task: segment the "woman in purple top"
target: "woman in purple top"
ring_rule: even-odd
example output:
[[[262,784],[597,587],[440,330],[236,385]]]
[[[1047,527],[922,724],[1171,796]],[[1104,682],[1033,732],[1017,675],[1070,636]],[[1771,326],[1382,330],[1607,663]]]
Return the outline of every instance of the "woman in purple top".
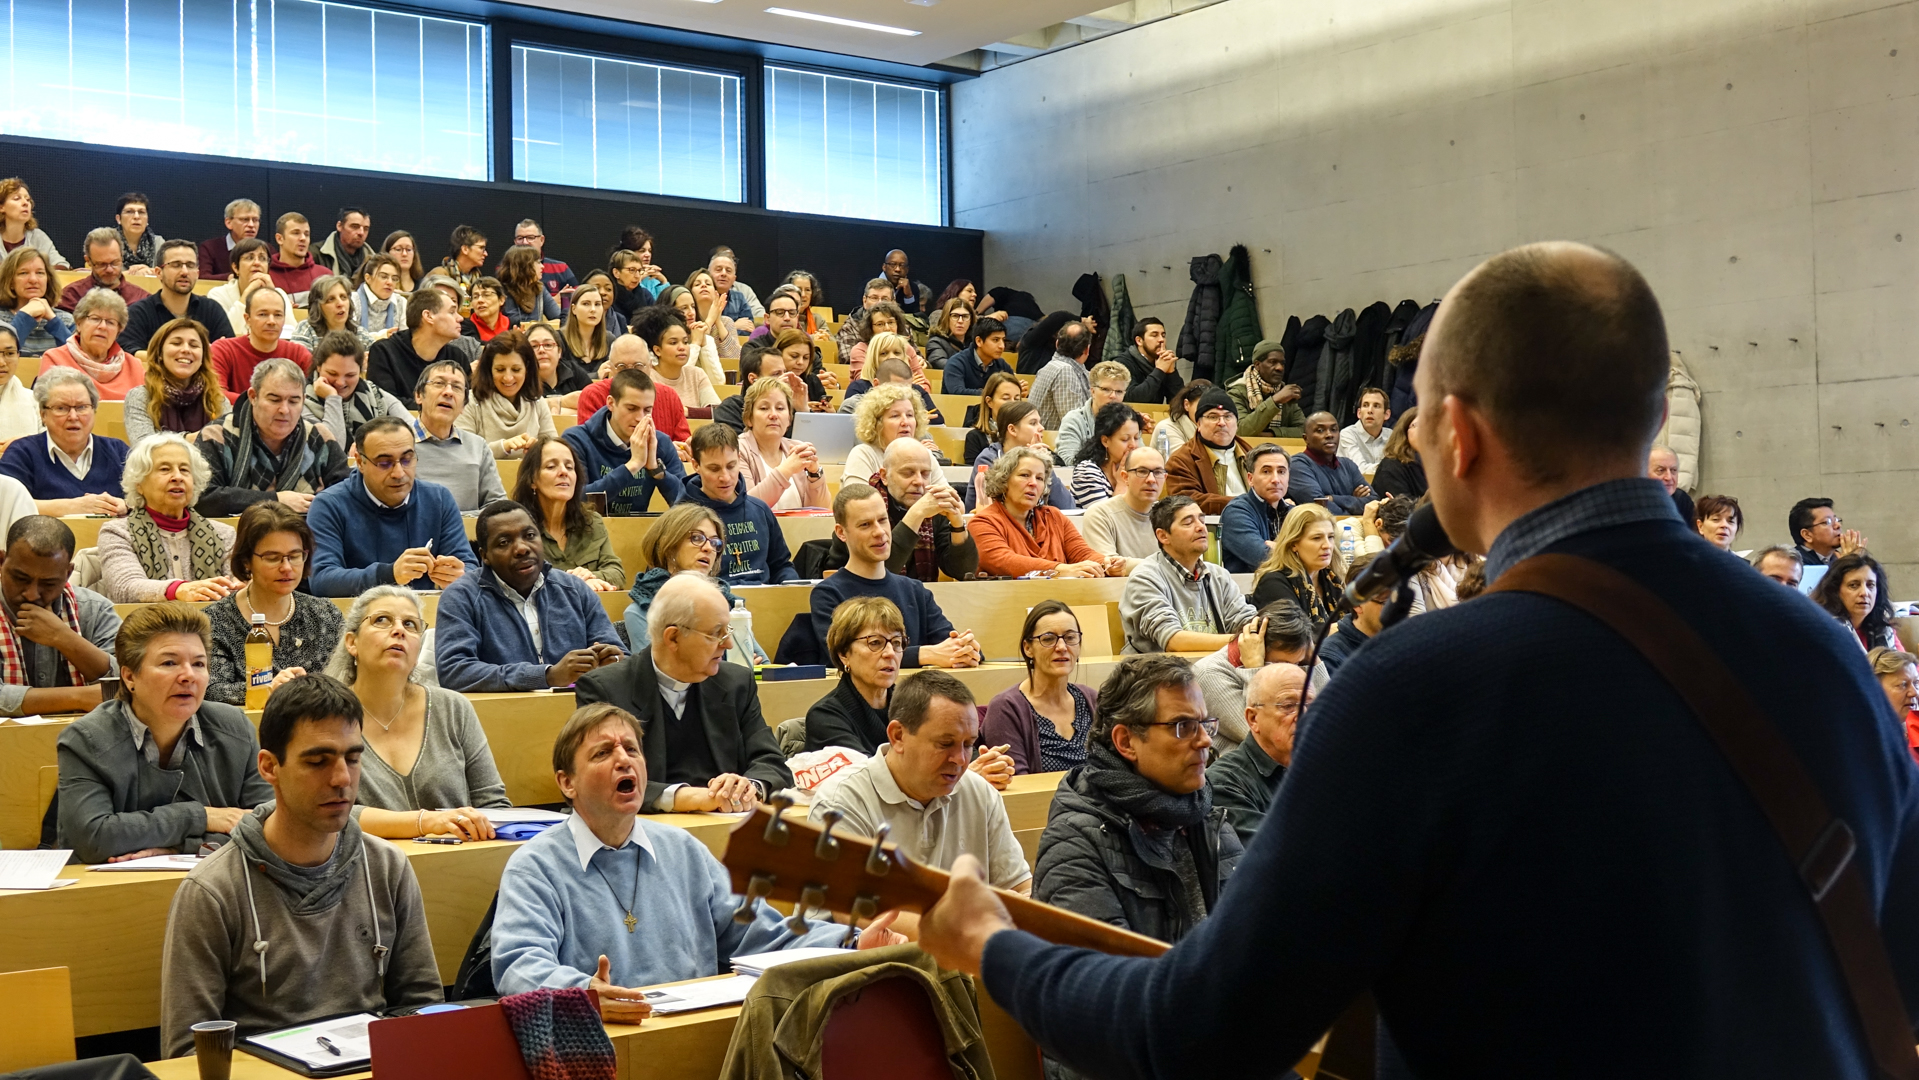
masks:
[[[1021,649],[1029,674],[1023,681],[994,697],[987,706],[980,743],[990,746],[1007,745],[1018,774],[1063,771],[1085,763],[1087,755],[1087,738],[1093,724],[1098,694],[1093,688],[1068,681],[1080,658],[1082,639],[1078,619],[1068,604],[1059,600],[1046,600],[1029,610],[1021,634]]]

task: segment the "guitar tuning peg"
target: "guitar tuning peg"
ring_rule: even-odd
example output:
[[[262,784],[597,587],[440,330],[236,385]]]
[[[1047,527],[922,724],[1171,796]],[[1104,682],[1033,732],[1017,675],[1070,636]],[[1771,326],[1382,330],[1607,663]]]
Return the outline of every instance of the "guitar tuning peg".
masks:
[[[856,925],[872,920],[878,914],[878,903],[877,898],[869,894],[859,894],[855,899],[851,913],[851,920]]]
[[[793,914],[785,923],[786,928],[796,936],[806,933],[809,928],[804,916],[807,911],[824,907],[827,889],[824,885],[808,884],[803,888],[800,900],[795,906]]]
[[[767,804],[771,813],[764,835],[765,842],[774,846],[783,846],[789,841],[790,831],[783,819],[783,815],[793,804],[792,797],[783,791],[769,798]]]
[[[890,823],[881,822],[877,827],[873,839],[873,846],[869,853],[865,866],[866,873],[872,876],[884,876],[890,871],[890,864],[883,855],[882,848],[890,832]]]
[[[750,878],[747,892],[740,905],[731,915],[735,924],[746,925],[753,921],[755,903],[770,893],[776,881],[774,874],[754,873]]]
[[[822,831],[815,848],[815,857],[823,861],[831,861],[836,860],[841,850],[841,845],[832,835],[833,826],[843,817],[843,813],[835,809],[828,809],[821,812]]]

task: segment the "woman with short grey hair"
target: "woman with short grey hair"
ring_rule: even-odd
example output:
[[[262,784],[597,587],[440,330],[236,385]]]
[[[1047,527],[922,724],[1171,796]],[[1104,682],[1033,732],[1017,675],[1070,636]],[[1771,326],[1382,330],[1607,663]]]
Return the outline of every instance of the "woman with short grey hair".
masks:
[[[345,619],[345,631],[328,664],[326,672],[349,686],[362,703],[366,718],[362,733],[368,750],[363,757],[356,815],[362,829],[374,835],[397,840],[445,832],[469,840],[493,839],[493,828],[478,808],[511,806],[473,705],[459,694],[421,684],[420,658],[427,629],[422,603],[415,591],[398,585],[379,585],[359,595]]]
[[[229,575],[229,560],[235,539],[233,527],[201,516],[193,507],[211,479],[207,464],[182,435],[166,431],[147,438],[130,450],[121,479],[129,515],[104,522],[98,538],[103,574],[99,591],[116,603],[150,603],[164,600],[211,601],[224,598],[241,584]]]
[[[118,294],[105,289],[95,288],[83,295],[76,305],[73,315],[75,330],[66,343],[48,350],[42,357],[40,371],[61,366],[81,371],[96,385],[99,397],[109,400],[123,400],[128,392],[145,384],[145,370],[139,358],[121,348],[117,339],[129,320],[126,303]]]

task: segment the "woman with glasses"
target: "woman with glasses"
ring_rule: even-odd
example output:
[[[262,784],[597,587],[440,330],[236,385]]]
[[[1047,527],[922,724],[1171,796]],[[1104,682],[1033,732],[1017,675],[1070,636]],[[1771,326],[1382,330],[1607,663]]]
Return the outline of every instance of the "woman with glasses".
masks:
[[[65,344],[49,350],[41,358],[40,371],[63,367],[81,371],[93,382],[102,400],[123,401],[128,392],[144,385],[145,372],[140,360],[119,345],[118,338],[128,319],[126,301],[117,294],[103,289],[94,289],[82,296],[74,308],[74,333]]]
[[[20,357],[20,335],[10,323],[0,320],[0,455],[14,439],[35,434],[43,430],[37,404],[31,391],[22,383],[17,374]]]
[[[318,278],[310,288],[307,300],[308,317],[293,326],[289,339],[312,350],[322,338],[333,332],[345,331],[356,335],[364,347],[376,338],[360,326],[355,317],[353,288],[350,280],[345,276],[334,274]]]
[[[945,302],[934,319],[926,346],[926,365],[935,369],[943,369],[949,357],[967,348],[972,322],[974,317],[972,307],[963,299],[955,297]]]
[[[473,705],[458,693],[421,684],[418,666],[426,628],[420,597],[409,588],[381,584],[358,596],[346,617],[344,633],[325,672],[349,686],[363,707],[365,745],[354,817],[367,833],[393,840],[448,833],[466,840],[493,839],[493,828],[479,808],[503,808],[511,805]]]
[[[1066,602],[1050,598],[1029,609],[1021,633],[1021,653],[1029,675],[989,701],[980,736],[982,744],[1007,746],[1017,774],[1063,771],[1085,764],[1099,695],[1094,688],[1070,681],[1082,654],[1082,632],[1077,617]]]
[[[376,337],[385,337],[406,328],[406,296],[400,289],[402,271],[391,255],[376,253],[369,256],[360,269],[354,294],[355,317],[362,329]]]
[[[888,743],[887,728],[891,694],[899,676],[907,643],[903,617],[895,603],[882,597],[864,596],[845,601],[836,608],[825,642],[827,652],[843,675],[834,691],[811,707],[805,717],[806,749],[812,751],[831,746],[849,748],[871,756]]]
[[[266,631],[273,644],[273,689],[309,671],[321,672],[341,638],[343,623],[341,612],[331,601],[297,590],[311,560],[314,540],[304,516],[277,500],[252,504],[240,516],[231,557],[231,576],[243,586],[206,608],[213,632],[208,699],[236,705],[244,705],[248,682],[244,647],[255,613],[264,614]]]
[[[647,620],[648,611],[656,593],[676,572],[693,571],[711,578],[732,608],[736,597],[717,573],[724,531],[720,521],[708,508],[682,502],[661,515],[643,536],[639,553],[646,567],[629,590],[631,601],[623,617],[630,648],[636,654],[650,644]],[[750,634],[746,640],[734,642],[758,663],[768,662],[768,654]]]
[[[546,323],[531,323],[526,326],[524,333],[527,346],[531,351],[538,376],[538,387],[542,395],[549,399],[557,398],[561,407],[570,409],[576,407],[580,391],[593,383],[590,374],[566,358],[559,331]]]
[[[1062,464],[1057,455],[1044,441],[1045,429],[1036,404],[1028,400],[1018,400],[1001,406],[998,411],[999,443],[983,448],[973,461],[973,482],[966,491],[965,504],[969,512],[984,505],[977,501],[978,492],[983,490],[984,478],[994,463],[1007,453],[1023,448],[1032,450],[1054,467]],[[1075,509],[1077,505],[1067,485],[1055,469],[1051,471],[1045,502],[1059,510]]]
[[[225,597],[241,583],[228,576],[229,557],[236,540],[233,527],[204,517],[192,508],[211,478],[208,465],[183,436],[170,431],[147,437],[129,452],[122,479],[128,516],[107,521],[101,527],[98,540],[103,575],[98,590],[116,603],[151,603],[165,600],[214,601]]]
[[[392,259],[399,274],[397,288],[401,294],[410,294],[417,289],[425,273],[418,255],[417,242],[409,231],[397,230],[385,236],[379,252]],[[399,324],[402,328],[405,324],[403,317]]]

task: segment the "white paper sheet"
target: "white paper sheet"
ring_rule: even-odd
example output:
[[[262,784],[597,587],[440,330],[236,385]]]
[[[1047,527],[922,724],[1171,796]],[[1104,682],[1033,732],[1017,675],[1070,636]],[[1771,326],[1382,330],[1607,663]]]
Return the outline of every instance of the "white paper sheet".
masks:
[[[0,726],[40,726],[71,721],[72,717],[66,716],[47,717],[39,714],[33,714],[26,716],[7,718],[0,721]]]
[[[197,855],[169,854],[122,862],[97,865],[89,867],[90,871],[118,871],[122,872],[143,871],[190,871],[199,864],[201,857]]]
[[[0,889],[44,890],[68,883],[56,879],[72,854],[72,850],[12,850],[0,852]]]
[[[840,948],[818,947],[808,947],[775,951],[734,957],[731,962],[733,969],[740,974],[759,975],[774,967],[802,960],[841,954],[850,950]]]
[[[336,1066],[370,1061],[370,1044],[367,1025],[377,1017],[362,1013],[314,1024],[251,1036],[247,1041],[303,1062],[310,1067],[329,1068]],[[326,1037],[340,1053],[332,1053],[318,1042],[319,1037]]]
[[[728,978],[645,991],[643,995],[653,1009],[655,1015],[664,1015],[740,1003],[757,980],[755,976],[740,974]]]
[[[566,815],[558,812],[532,808],[515,808],[493,808],[481,810],[491,825],[497,827],[504,824],[517,823],[556,824],[564,822]]]

